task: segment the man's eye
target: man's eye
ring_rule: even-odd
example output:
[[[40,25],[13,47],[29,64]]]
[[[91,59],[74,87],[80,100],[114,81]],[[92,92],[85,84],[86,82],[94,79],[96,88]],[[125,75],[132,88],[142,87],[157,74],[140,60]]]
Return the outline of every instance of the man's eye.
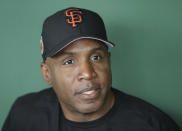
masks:
[[[73,64],[73,60],[69,59],[70,60],[65,60],[63,64],[64,65]]]
[[[101,56],[92,56],[92,58],[91,59],[95,61],[102,59],[101,58]]]

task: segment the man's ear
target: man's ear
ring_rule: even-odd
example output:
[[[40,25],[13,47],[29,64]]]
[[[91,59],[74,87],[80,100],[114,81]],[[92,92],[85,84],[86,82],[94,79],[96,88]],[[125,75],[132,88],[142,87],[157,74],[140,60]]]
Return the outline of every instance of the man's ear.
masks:
[[[48,85],[52,85],[51,72],[47,64],[43,62],[41,64],[41,68],[42,74],[44,78],[44,79]]]

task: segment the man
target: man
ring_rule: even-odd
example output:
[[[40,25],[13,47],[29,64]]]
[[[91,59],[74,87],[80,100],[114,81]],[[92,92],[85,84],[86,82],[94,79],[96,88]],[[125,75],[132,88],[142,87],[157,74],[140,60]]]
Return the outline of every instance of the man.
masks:
[[[108,47],[112,47],[115,45],[107,40],[104,24],[99,15],[89,10],[77,8],[67,8],[56,13],[46,19],[43,26],[41,41],[41,49],[43,60],[41,64],[41,68],[45,81],[53,87],[39,92],[26,95],[16,100],[7,118],[2,130],[5,131],[180,131],[180,130],[176,123],[165,114],[153,106],[139,99],[112,88],[112,83],[110,61],[110,54],[108,51]]]

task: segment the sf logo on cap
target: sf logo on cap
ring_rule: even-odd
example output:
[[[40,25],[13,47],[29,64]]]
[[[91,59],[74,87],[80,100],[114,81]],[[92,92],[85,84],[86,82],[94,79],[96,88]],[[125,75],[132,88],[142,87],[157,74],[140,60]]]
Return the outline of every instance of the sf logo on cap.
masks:
[[[81,16],[82,12],[78,9],[69,9],[65,11],[66,16],[70,17],[67,19],[67,23],[72,24],[72,27],[76,27],[78,25],[75,23],[81,23],[82,21],[82,17]]]

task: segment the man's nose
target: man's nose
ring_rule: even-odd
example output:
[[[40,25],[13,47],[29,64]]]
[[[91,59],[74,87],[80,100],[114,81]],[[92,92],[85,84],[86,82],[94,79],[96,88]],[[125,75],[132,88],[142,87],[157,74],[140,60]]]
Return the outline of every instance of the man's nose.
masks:
[[[86,80],[90,80],[96,77],[96,73],[92,64],[92,62],[91,64],[88,60],[87,62],[84,62],[80,64],[79,69],[79,74],[78,79],[80,80],[85,79]]]

